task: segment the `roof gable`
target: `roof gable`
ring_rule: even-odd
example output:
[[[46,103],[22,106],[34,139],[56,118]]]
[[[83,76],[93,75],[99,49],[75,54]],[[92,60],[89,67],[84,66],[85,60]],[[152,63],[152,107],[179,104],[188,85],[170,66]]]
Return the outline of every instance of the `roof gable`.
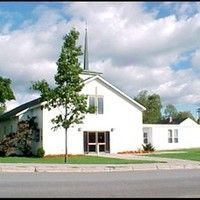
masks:
[[[189,126],[192,125],[190,126],[194,125],[197,126],[195,125],[199,126],[198,125],[195,121],[188,117],[189,118],[187,118],[179,124],[182,125],[186,126],[184,125]]]
[[[110,89],[117,93],[118,94],[127,101],[131,103],[136,106],[139,110],[143,111],[147,109],[146,108],[134,100],[123,92],[113,85],[111,84],[103,78],[101,76],[97,75],[95,76],[94,76],[84,81],[85,85],[86,84],[96,79],[103,83],[104,84]]]
[[[109,88],[117,93],[126,100],[131,103],[135,105],[138,109],[142,111],[146,110],[146,108],[134,100],[117,88],[101,77],[102,76],[97,75],[96,76],[88,77],[88,78],[84,80],[85,85],[86,84],[91,81],[97,79],[104,84]],[[31,101],[23,104],[7,112],[0,115],[0,121],[3,121],[9,119],[10,117],[17,116],[17,114],[31,107],[38,105],[42,103],[41,98],[37,98],[37,99]]]

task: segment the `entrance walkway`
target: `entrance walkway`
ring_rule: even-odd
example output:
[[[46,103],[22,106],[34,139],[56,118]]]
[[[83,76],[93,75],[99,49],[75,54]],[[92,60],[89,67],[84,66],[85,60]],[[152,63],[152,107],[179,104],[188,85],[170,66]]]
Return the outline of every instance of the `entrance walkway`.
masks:
[[[182,164],[180,165],[189,164],[200,164],[200,162],[196,161],[185,160],[169,158],[163,158],[153,157],[145,156],[143,153],[143,155],[127,154],[99,154],[99,156],[109,157],[114,158],[129,159],[142,160],[147,160],[162,161],[167,162],[169,164],[175,164],[177,165]]]

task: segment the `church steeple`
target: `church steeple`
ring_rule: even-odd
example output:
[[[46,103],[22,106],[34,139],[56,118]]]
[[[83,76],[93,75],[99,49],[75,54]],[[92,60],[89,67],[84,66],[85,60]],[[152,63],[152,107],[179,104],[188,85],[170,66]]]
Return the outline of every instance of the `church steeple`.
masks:
[[[87,24],[86,22],[85,33],[85,37],[84,52],[84,70],[89,70],[88,54],[88,50],[87,37]]]
[[[85,37],[84,52],[84,57],[83,66],[83,70],[81,74],[81,76],[83,80],[97,75],[101,75],[103,73],[99,72],[91,71],[89,69],[88,52],[88,43],[87,39],[88,41],[87,34],[87,23],[86,21],[85,28]]]

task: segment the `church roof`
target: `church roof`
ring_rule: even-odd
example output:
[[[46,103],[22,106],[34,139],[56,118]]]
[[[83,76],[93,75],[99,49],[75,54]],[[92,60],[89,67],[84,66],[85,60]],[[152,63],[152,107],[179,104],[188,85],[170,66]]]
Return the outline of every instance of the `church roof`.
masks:
[[[7,112],[2,114],[1,116],[0,114],[0,121],[3,121],[10,118],[10,117],[17,116],[15,115],[26,109],[39,104],[41,103],[41,98],[36,98],[38,99],[35,99],[26,103],[23,104]]]
[[[139,109],[142,111],[146,110],[147,109],[140,104],[131,98],[127,95],[111,84],[103,78],[97,74],[96,76],[90,77],[84,80],[85,85],[86,84],[91,81],[95,79],[97,79],[104,83],[105,84],[111,89],[118,93],[121,96],[127,100],[132,103]],[[30,101],[19,106],[1,115],[0,116],[0,121],[3,121],[11,117],[15,116],[19,113],[28,108],[38,105],[42,103],[41,98],[37,98],[37,99]]]

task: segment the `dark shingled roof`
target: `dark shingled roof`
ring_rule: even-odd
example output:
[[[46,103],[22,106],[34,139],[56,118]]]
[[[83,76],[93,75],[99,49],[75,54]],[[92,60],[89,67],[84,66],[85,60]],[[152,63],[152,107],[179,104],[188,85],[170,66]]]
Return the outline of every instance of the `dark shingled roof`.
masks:
[[[180,119],[172,119],[171,123],[168,117],[167,119],[162,120],[160,123],[161,124],[179,124],[185,120],[186,119],[188,118]]]
[[[41,99],[42,98],[38,98],[36,99],[31,101],[23,104],[7,112],[2,114],[1,116],[0,114],[0,121],[3,121],[11,117],[16,115],[18,113],[28,108],[36,105],[42,102]]]

